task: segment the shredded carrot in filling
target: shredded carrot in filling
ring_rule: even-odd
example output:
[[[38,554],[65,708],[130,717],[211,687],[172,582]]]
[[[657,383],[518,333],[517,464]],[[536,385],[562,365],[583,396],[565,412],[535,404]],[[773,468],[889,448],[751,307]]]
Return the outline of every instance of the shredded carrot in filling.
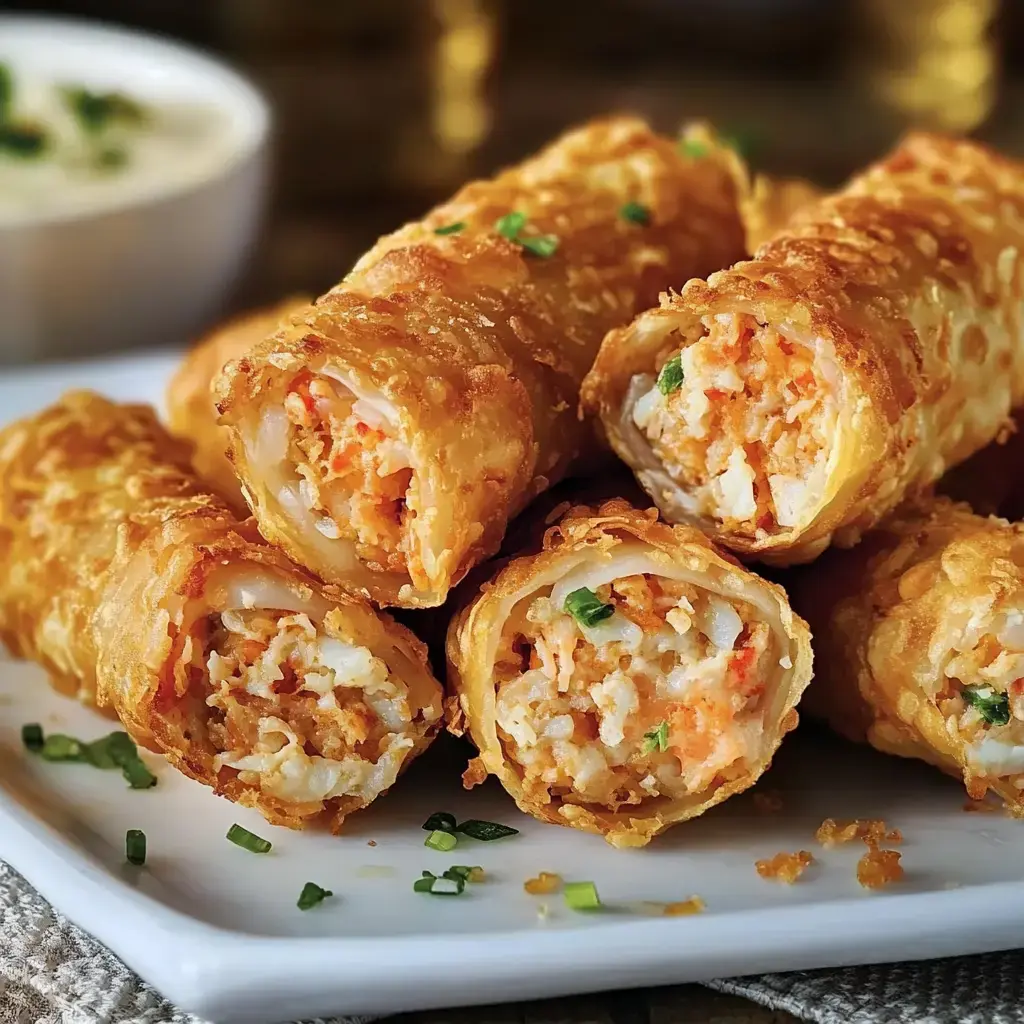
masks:
[[[340,796],[363,796],[368,801],[392,784],[404,758],[414,744],[413,716],[406,684],[391,675],[386,664],[367,649],[321,635],[305,614],[258,611],[226,611],[210,619],[203,630],[206,638],[192,649],[190,673],[206,679],[206,733],[220,770],[234,772],[244,782],[289,802],[313,802]]]
[[[597,599],[614,607],[614,613],[590,629],[544,595],[524,599],[513,612],[503,634],[496,665],[498,728],[503,745],[522,770],[527,794],[544,802],[553,798],[614,808],[661,796],[675,796],[701,791],[743,774],[758,757],[763,734],[762,699],[772,634],[747,603],[709,594],[680,581],[636,574],[597,588]]]
[[[395,435],[390,424],[337,382],[305,372],[294,378],[284,400],[285,410],[291,424],[289,457],[301,478],[300,493],[305,506],[318,516],[316,528],[329,539],[343,538],[355,542],[357,554],[364,561],[390,571],[405,571],[407,556],[407,524],[410,514],[405,501],[412,477],[407,449]]]
[[[725,314],[704,318],[705,336],[679,352],[677,338],[670,338],[658,361],[658,370],[674,356],[680,356],[683,384],[666,395],[655,385],[635,403],[631,416],[669,475],[695,499],[697,514],[723,522],[749,535],[796,524],[803,506],[822,490],[829,443],[836,420],[836,402],[811,350],[746,314]]]

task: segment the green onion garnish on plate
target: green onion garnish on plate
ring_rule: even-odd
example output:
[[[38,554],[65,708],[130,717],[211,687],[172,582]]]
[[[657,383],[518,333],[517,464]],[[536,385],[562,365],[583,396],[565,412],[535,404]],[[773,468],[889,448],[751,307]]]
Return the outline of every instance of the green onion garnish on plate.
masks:
[[[564,603],[564,610],[574,618],[581,626],[594,627],[600,622],[614,614],[614,605],[602,603],[593,591],[586,587],[581,587],[568,594]]]
[[[579,911],[589,911],[599,909],[602,905],[593,881],[582,881],[580,882],[565,882],[563,889],[565,902],[571,909]]]
[[[37,753],[41,751],[44,745],[44,734],[41,726],[37,723],[30,723],[22,726],[21,735],[23,744],[25,748],[32,752]]]
[[[457,822],[455,817],[448,812],[438,811],[431,814],[421,827],[424,831],[432,831],[439,830],[454,833],[457,829]]]
[[[9,116],[13,101],[14,93],[14,85],[13,76],[9,66],[5,63],[0,62],[0,124],[6,122]]]
[[[52,762],[80,762],[93,763],[88,761],[85,752],[86,746],[76,738],[61,734],[52,734],[45,737],[39,753],[44,760]]]
[[[467,224],[462,221],[458,221],[435,228],[433,234],[440,236],[444,236],[456,234],[464,230]]]
[[[681,355],[677,354],[667,361],[660,370],[657,379],[657,387],[661,394],[667,396],[681,388],[684,380],[684,372],[681,365]]]
[[[457,836],[450,831],[442,830],[433,830],[426,838],[424,844],[427,847],[442,852],[448,852],[455,848],[458,842]]]
[[[488,842],[518,834],[519,830],[499,823],[482,820],[470,819],[459,824],[458,832],[480,841]]]
[[[143,831],[136,829],[129,829],[126,833],[126,858],[129,864],[140,866],[146,863],[147,852],[147,838]]]
[[[256,835],[238,824],[232,824],[225,837],[232,843],[252,853],[264,854],[272,850],[272,843]]]
[[[454,878],[458,877],[469,883],[481,883],[484,879],[484,869],[479,866],[454,865],[443,873],[443,877]]]
[[[138,124],[145,120],[146,114],[144,108],[138,103],[122,93],[116,92],[103,93],[95,92],[83,87],[67,87],[61,90],[62,98],[84,132],[91,135],[100,134],[115,123],[128,124]]]
[[[457,896],[463,894],[466,884],[466,879],[457,875],[453,876],[448,874],[437,876],[428,871],[424,871],[421,877],[414,882],[413,892],[423,893],[440,896]]]
[[[636,201],[629,201],[620,210],[620,216],[625,220],[635,224],[645,226],[650,223],[650,211],[648,207]]]
[[[0,125],[0,154],[4,153],[15,158],[28,160],[40,157],[47,148],[48,137],[43,129],[33,124],[25,123],[8,122]]]
[[[312,882],[306,882],[297,901],[297,905],[300,910],[305,911],[313,908],[321,903],[326,899],[334,895],[332,891],[323,888]]]

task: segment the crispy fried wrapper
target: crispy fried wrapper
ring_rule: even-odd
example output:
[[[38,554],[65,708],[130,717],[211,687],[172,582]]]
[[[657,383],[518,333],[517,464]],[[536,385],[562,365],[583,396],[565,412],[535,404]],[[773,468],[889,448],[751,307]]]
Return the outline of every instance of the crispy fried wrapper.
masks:
[[[603,835],[615,847],[643,846],[667,827],[696,816],[753,784],[769,764],[784,734],[797,725],[796,705],[811,676],[810,637],[805,623],[792,613],[785,592],[721,555],[696,528],[659,523],[656,510],[641,510],[617,498],[598,507],[577,506],[557,514],[538,548],[503,565],[450,624],[447,646],[451,695],[448,701],[449,729],[467,734],[480,751],[463,779],[468,787],[494,774],[524,812],[544,821]]]
[[[1001,433],[1012,406],[1024,400],[1024,351],[1020,249],[1024,246],[1024,168],[973,142],[916,133],[837,194],[801,211],[748,261],[689,284],[627,327],[609,334],[583,387],[583,405],[599,414],[613,448],[630,466],[669,520],[696,523],[734,551],[780,564],[811,560],[833,541],[848,547],[906,498],[916,494]]]
[[[746,230],[746,245],[748,253],[754,253],[770,238],[789,224],[798,214],[802,214],[823,198],[825,194],[819,187],[803,179],[778,179],[759,174],[754,180],[742,205],[743,216]]]
[[[794,603],[812,623],[818,675],[801,705],[853,741],[866,742],[886,753],[921,759],[963,779],[970,796],[979,800],[990,789],[1020,813],[1024,808],[1024,525],[977,515],[965,505],[939,498],[922,499],[902,509],[850,551],[831,550],[812,566],[794,572],[790,587]]]
[[[568,133],[536,156],[488,181],[474,182],[422,219],[382,239],[339,285],[252,352],[229,366],[215,385],[223,422],[231,431],[233,458],[264,535],[323,578],[366,594],[382,604],[436,606],[473,565],[495,552],[511,516],[596,449],[593,431],[577,417],[578,389],[605,333],[654,303],[662,289],[736,260],[744,252],[744,227],[739,207],[747,176],[736,154],[699,127],[692,130],[694,157],[631,117],[600,121]]]
[[[205,491],[189,466],[189,446],[169,437],[147,407],[116,405],[92,393],[75,392],[40,414],[0,432],[0,638],[14,654],[41,662],[61,689],[117,714],[130,734],[185,774],[234,801],[258,809],[272,823],[300,827],[318,820],[337,829],[347,814],[366,805],[392,785],[400,771],[431,742],[442,719],[442,690],[427,668],[425,649],[410,632],[358,598],[322,586],[260,539],[252,522],[240,523],[222,500]]]
[[[270,334],[293,314],[305,309],[309,302],[307,297],[292,296],[271,307],[248,312],[225,323],[203,338],[188,352],[168,385],[165,398],[172,433],[191,442],[193,446],[192,464],[199,476],[239,512],[247,513],[247,506],[231,462],[226,453],[228,442],[226,430],[217,424],[217,412],[211,390],[212,381],[227,362],[240,357]]]

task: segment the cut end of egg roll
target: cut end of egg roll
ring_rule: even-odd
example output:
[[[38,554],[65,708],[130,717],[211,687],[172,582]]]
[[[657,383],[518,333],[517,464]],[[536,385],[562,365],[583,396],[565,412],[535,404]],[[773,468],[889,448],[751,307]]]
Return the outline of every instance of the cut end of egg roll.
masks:
[[[853,741],[869,743],[882,752],[924,760],[963,780],[971,798],[979,799],[994,791],[1015,811],[1024,812],[1024,525],[974,514],[967,506],[944,499],[924,499],[904,507],[851,551],[833,551],[793,576],[794,601],[812,623],[820,673],[805,697],[804,707]]]
[[[811,656],[807,627],[793,615],[783,592],[718,554],[697,530],[658,523],[656,511],[641,512],[619,499],[595,508],[576,506],[545,534],[542,551],[509,561],[452,623],[447,653],[457,697],[449,707],[450,727],[467,733],[479,749],[479,771],[496,775],[523,810],[542,820],[601,834],[614,846],[641,846],[669,826],[692,817],[751,785],[768,765],[784,734],[797,724],[795,706],[810,678]]]
[[[0,432],[0,548],[7,570],[0,581],[0,637],[15,653],[41,662],[65,691],[74,687],[82,701],[115,711],[135,740],[164,755],[176,768],[234,801],[255,808],[276,824],[298,827],[317,821],[337,828],[347,815],[379,797],[436,735],[442,720],[442,690],[429,671],[426,649],[408,630],[361,600],[320,584],[262,541],[251,522],[240,523],[223,501],[206,490],[188,465],[188,448],[169,436],[146,406],[119,406],[91,393],[73,393],[43,412]]]
[[[1024,246],[1021,218],[1000,212],[1024,209],[1024,168],[972,142],[913,134],[885,159],[852,181],[845,189],[799,212],[746,262],[690,283],[625,328],[609,333],[582,389],[583,405],[600,415],[609,440],[668,519],[697,524],[734,551],[782,564],[810,561],[832,542],[849,547],[904,499],[921,491],[1004,429],[1011,405],[1024,398],[1024,360],[1020,359],[1021,305],[1019,250]]]
[[[220,326],[198,342],[186,355],[168,385],[165,398],[170,428],[173,434],[190,442],[194,446],[192,463],[199,476],[240,512],[245,512],[247,506],[231,462],[226,453],[229,443],[227,431],[217,425],[217,413],[210,386],[227,362],[240,357],[270,334],[277,327],[308,304],[308,298],[293,296],[271,307],[245,313]]]

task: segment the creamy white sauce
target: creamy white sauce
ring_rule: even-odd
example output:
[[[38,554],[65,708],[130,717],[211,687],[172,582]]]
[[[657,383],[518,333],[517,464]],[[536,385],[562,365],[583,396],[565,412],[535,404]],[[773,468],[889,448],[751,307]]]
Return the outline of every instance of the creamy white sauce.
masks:
[[[0,145],[0,225],[30,221],[41,216],[82,214],[125,205],[135,199],[172,191],[207,177],[228,162],[238,143],[238,127],[227,111],[207,103],[149,102],[145,97],[123,92],[145,112],[141,122],[111,119],[101,131],[87,132],[62,93],[65,83],[35,79],[13,70],[14,93],[8,122],[42,129],[46,146],[38,156],[18,156]],[[101,153],[115,153],[104,166]],[[72,80],[67,85],[73,89],[81,84]]]

